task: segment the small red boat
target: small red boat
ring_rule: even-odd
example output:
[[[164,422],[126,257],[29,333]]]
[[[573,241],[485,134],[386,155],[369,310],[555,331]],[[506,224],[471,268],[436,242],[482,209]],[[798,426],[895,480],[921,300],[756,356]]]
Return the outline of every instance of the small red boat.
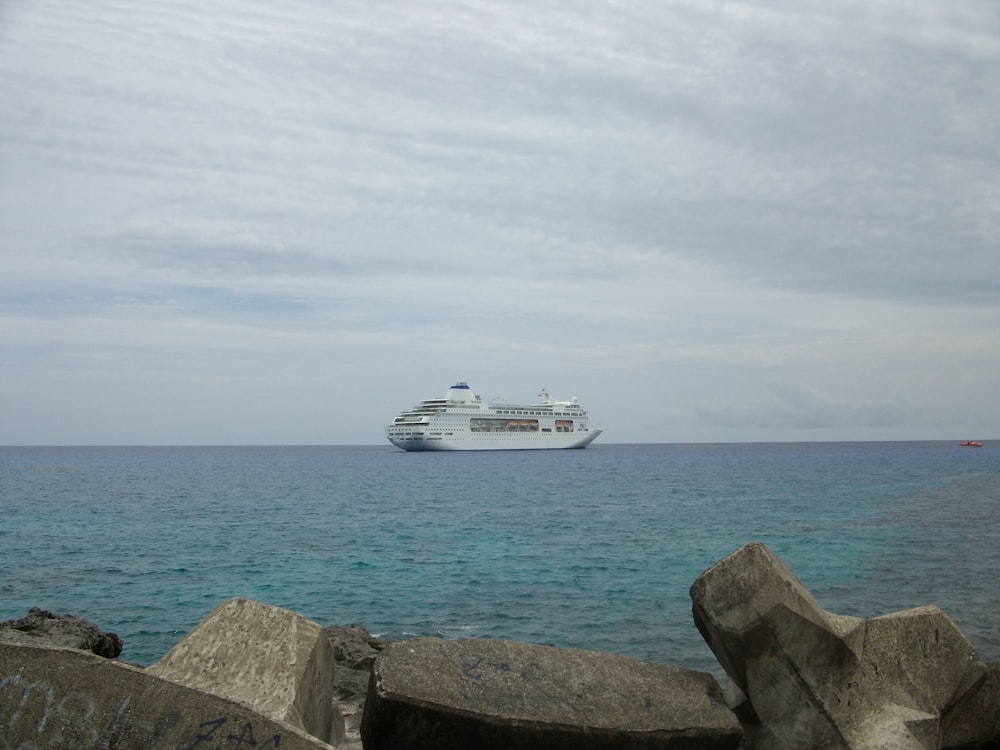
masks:
[[[978,441],[969,440],[958,443],[960,447],[982,447],[983,444]]]

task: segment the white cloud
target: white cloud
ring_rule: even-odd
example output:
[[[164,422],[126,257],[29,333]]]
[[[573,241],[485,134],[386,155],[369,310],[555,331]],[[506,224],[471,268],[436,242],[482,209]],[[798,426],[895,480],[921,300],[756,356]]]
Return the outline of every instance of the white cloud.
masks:
[[[8,413],[0,442],[365,442],[381,439],[367,408],[315,417],[317,398],[373,386],[399,409],[460,377],[524,398],[557,381],[612,417],[608,440],[683,440],[933,437],[996,425],[1000,405],[988,386],[1000,372],[993,345],[1000,288],[995,247],[999,226],[1000,21],[991,3],[809,3],[471,4],[453,0],[413,5],[298,1],[277,7],[242,3],[92,4],[85,9],[51,0],[7,6],[0,20],[0,219],[8,232],[0,257],[0,351],[9,367],[0,394]],[[156,419],[130,420],[128,407],[104,419],[89,404],[115,404],[118,392],[126,402],[199,403],[197,424],[165,405]],[[57,418],[61,410],[80,415],[70,433]],[[257,414],[227,428],[239,406]],[[281,393],[281,409],[265,404],[265,393]],[[949,373],[959,372],[963,389],[948,390]]]

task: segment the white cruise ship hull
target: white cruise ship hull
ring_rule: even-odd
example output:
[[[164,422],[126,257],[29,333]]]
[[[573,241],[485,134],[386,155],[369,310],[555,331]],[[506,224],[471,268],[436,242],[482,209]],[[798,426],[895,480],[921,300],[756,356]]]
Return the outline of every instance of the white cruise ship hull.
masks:
[[[406,435],[389,435],[388,439],[395,446],[407,451],[481,450],[516,449],[563,449],[584,448],[600,435],[602,429],[593,429],[587,433],[567,436],[555,435],[522,436],[515,434],[466,435],[462,436],[437,434],[432,429],[424,433],[413,433]]]
[[[394,446],[407,451],[563,449],[583,449],[601,434],[601,428],[591,422],[586,412],[577,401],[557,401],[550,398],[544,388],[541,394],[545,400],[534,404],[483,403],[464,383],[458,383],[449,390],[444,398],[426,399],[410,409],[400,413],[392,423],[386,426],[386,437]]]

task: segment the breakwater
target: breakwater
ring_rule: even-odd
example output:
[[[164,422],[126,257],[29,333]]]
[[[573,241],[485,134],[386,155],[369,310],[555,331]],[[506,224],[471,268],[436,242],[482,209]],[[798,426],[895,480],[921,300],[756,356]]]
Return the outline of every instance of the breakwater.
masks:
[[[824,611],[785,562],[761,543],[740,547],[700,575],[690,587],[695,625],[719,659],[730,680],[724,691],[711,675],[600,653],[505,641],[417,639],[385,645],[368,639],[357,660],[358,629],[326,630],[298,614],[242,598],[223,603],[159,662],[144,671],[76,649],[29,644],[63,635],[47,625],[59,619],[37,611],[24,620],[6,624],[0,645],[0,725],[17,745],[60,742],[78,747],[195,747],[203,741],[278,747],[318,747],[357,745],[334,698],[335,661],[354,661],[346,669],[370,673],[359,730],[362,747],[431,750],[464,747],[681,748],[779,750],[880,748],[884,750],[967,750],[1000,746],[1000,668],[984,661],[950,618],[935,606],[923,606],[869,620]],[[105,647],[117,638],[87,631],[87,639]],[[349,637],[354,647],[333,645],[331,637]],[[89,630],[72,617],[72,632]]]

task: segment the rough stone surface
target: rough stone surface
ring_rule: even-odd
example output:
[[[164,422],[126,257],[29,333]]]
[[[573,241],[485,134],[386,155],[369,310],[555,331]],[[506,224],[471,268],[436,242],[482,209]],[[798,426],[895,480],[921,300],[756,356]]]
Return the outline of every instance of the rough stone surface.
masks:
[[[444,750],[464,748],[542,748],[546,750],[602,748],[738,748],[741,735],[739,723],[722,702],[721,688],[710,675],[609,654],[498,640],[447,640],[424,638],[393,643],[376,659],[361,728],[365,750]]]
[[[106,658],[117,658],[122,651],[123,642],[117,634],[104,631],[96,625],[80,617],[69,614],[56,614],[37,608],[31,608],[25,618],[0,622],[0,641],[24,645],[50,646],[82,649]]]
[[[954,713],[974,697],[985,677],[985,665],[967,639],[939,609],[930,605],[867,620],[825,613],[787,565],[763,545],[754,542],[729,555],[700,576],[691,588],[695,623],[735,684],[747,696],[759,725],[751,734],[748,746],[778,750],[836,749],[923,750],[940,748],[942,728],[948,726]]]
[[[336,664],[334,684],[334,706],[344,718],[344,744],[352,743],[361,744],[360,730],[368,686],[374,661],[380,652],[387,646],[388,642],[371,634],[368,630],[360,626],[352,624],[347,626],[333,625],[323,628],[333,647]]]
[[[332,689],[334,674],[333,647],[319,625],[296,613],[249,599],[232,599],[218,606],[159,662],[149,668],[149,672],[192,687],[245,703],[261,714],[300,728],[325,742],[341,740],[342,720],[333,712]]]
[[[75,750],[240,750],[251,748],[290,750],[330,750],[330,746],[292,726],[261,715],[245,705],[169,681],[132,666],[74,649],[0,644],[0,746],[14,748],[71,748]]]
[[[370,673],[376,657],[390,642],[373,635],[365,628],[355,624],[345,626],[333,625],[326,627],[324,631],[329,639],[334,650],[335,659],[337,664],[346,668]]]

